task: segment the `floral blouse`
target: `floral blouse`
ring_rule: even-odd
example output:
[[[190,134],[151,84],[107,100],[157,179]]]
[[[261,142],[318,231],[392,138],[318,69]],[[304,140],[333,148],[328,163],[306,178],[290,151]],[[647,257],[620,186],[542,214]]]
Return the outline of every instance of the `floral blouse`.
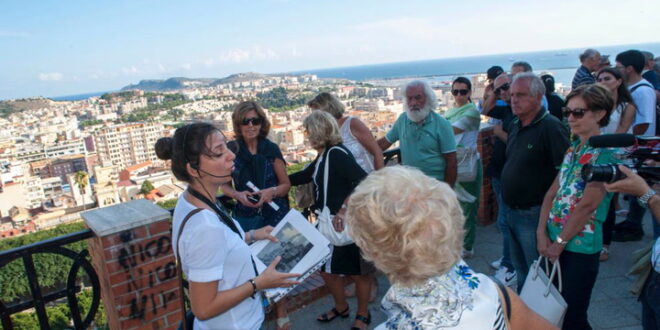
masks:
[[[382,301],[382,308],[388,316],[387,322],[376,329],[416,330],[445,328],[462,329],[506,329],[506,323],[499,297],[498,289],[495,283],[485,275],[475,273],[461,260],[446,273],[429,279],[425,283],[411,287],[402,287],[394,284],[388,291]]]
[[[587,182],[582,179],[581,172],[584,165],[614,164],[618,163],[614,157],[615,149],[591,147],[588,143],[579,148],[580,140],[575,140],[567,151],[559,171],[558,177],[560,186],[553,200],[547,223],[547,229],[550,240],[554,241],[569,220],[577,204],[582,200]],[[569,241],[565,249],[572,252],[588,254],[598,253],[602,248],[602,224],[605,220],[613,193],[607,193],[592,216],[585,225],[582,231]]]

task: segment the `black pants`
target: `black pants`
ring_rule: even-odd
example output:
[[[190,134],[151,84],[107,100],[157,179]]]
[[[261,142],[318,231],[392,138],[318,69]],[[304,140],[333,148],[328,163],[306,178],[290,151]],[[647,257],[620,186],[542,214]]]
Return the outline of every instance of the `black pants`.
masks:
[[[602,228],[603,244],[609,246],[611,243],[615,224],[616,216],[616,202],[618,198],[618,194],[614,194],[610,202],[608,211],[607,216]]]
[[[599,257],[600,253],[590,254],[575,253],[568,251],[563,251],[559,258],[562,274],[562,281],[563,285],[562,294],[567,304],[567,310],[562,329],[580,329],[578,330],[592,329],[588,321],[587,313],[593,288],[597,277],[599,266]]]

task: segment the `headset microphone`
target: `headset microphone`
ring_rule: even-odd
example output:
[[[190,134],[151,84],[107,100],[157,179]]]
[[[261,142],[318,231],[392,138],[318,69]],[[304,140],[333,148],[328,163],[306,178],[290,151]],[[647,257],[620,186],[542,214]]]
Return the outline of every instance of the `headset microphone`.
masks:
[[[203,170],[197,166],[190,166],[193,167],[195,170],[200,171],[210,176],[217,178],[223,178],[232,176],[232,174],[231,173],[227,175],[215,175],[208,172],[204,170]]]

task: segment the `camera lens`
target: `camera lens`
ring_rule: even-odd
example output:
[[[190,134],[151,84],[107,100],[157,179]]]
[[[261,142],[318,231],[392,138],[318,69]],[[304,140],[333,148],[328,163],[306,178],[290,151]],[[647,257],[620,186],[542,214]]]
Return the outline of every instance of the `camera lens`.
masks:
[[[584,181],[591,182],[606,182],[610,183],[621,179],[625,176],[618,168],[616,164],[612,164],[596,165],[587,164],[582,168],[581,175]]]

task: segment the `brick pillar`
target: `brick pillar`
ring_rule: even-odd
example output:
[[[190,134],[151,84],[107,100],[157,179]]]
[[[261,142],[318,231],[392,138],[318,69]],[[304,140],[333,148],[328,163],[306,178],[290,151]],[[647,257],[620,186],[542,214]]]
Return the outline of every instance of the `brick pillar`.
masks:
[[[480,130],[477,142],[482,161],[484,173],[483,178],[480,201],[478,212],[478,218],[481,225],[488,225],[495,222],[497,215],[497,204],[494,192],[491,185],[491,177],[485,174],[493,151],[493,143],[494,135],[492,127],[487,127]]]
[[[101,294],[107,315],[109,327],[113,329],[176,329],[180,320],[180,299],[178,293],[178,280],[176,274],[175,260],[172,250],[170,228],[170,213],[146,200],[137,200],[81,213],[82,217],[89,228],[94,231],[95,237],[89,240],[89,248],[94,267],[98,274],[101,286]]]

